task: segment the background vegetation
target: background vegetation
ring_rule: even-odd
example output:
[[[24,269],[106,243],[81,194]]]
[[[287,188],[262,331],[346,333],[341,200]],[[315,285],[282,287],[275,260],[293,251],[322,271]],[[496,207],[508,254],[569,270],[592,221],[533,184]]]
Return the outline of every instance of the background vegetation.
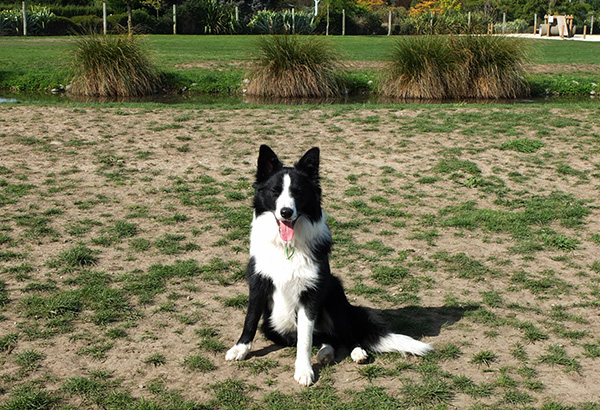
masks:
[[[585,24],[590,28],[594,16],[594,32],[599,33],[600,0],[558,0],[550,2],[543,0],[478,0],[474,1],[448,0],[321,0],[316,16],[312,0],[256,0],[250,1],[216,0],[107,0],[109,30],[118,31],[127,26],[127,3],[132,7],[132,22],[138,32],[160,34],[173,33],[173,5],[177,6],[177,29],[179,34],[242,34],[246,33],[263,34],[288,32],[307,33],[311,32],[337,34],[342,33],[342,11],[346,16],[345,34],[383,34],[388,32],[388,12],[392,12],[393,17],[391,31],[395,34],[486,33],[490,23],[501,23],[505,14],[508,24],[497,26],[496,30],[505,32],[532,31],[535,14],[541,23],[545,14],[574,14],[576,29],[581,33]],[[30,35],[58,35],[102,30],[102,2],[98,0],[40,0],[29,3],[28,30]],[[0,35],[20,35],[22,30],[21,3],[13,0],[0,0]],[[327,10],[331,20],[327,26]],[[295,11],[295,22],[292,16],[292,7]]]
[[[241,92],[248,65],[257,46],[258,37],[253,35],[235,36],[185,36],[153,35],[142,39],[147,52],[164,76],[164,81],[176,90],[184,89],[194,92],[227,94]],[[69,66],[76,44],[76,39],[62,39],[38,37],[23,38],[17,37],[0,37],[0,46],[3,51],[0,56],[0,89],[7,91],[45,91],[66,86],[69,80]],[[525,40],[524,44],[530,52],[531,64],[545,71],[531,73],[527,76],[533,88],[532,94],[558,93],[564,95],[588,95],[593,91],[599,91],[596,84],[600,84],[599,66],[600,43],[589,43],[566,41]],[[329,43],[343,61],[351,63],[346,85],[355,90],[376,90],[379,71],[398,38],[383,36],[330,36]],[[569,71],[563,71],[561,67],[566,67]]]

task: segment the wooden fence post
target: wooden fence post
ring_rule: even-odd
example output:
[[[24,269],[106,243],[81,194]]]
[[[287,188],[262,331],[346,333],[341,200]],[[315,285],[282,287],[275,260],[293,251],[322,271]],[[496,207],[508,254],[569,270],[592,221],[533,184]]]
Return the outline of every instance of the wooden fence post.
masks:
[[[584,25],[583,32],[583,39],[586,39],[587,25]]]
[[[24,0],[22,3],[22,8],[23,26],[23,35],[26,36],[27,36],[27,16],[26,3]]]
[[[329,9],[329,5],[327,5],[327,9],[326,26],[326,36],[330,35],[329,34],[330,15]]]
[[[177,34],[177,21],[176,17],[177,13],[176,10],[176,6],[177,5],[173,4],[173,33],[174,35]]]
[[[107,7],[106,3],[103,3],[103,34],[106,35],[107,35]]]
[[[537,32],[537,14],[535,14],[534,17],[534,25],[533,34],[535,35]]]

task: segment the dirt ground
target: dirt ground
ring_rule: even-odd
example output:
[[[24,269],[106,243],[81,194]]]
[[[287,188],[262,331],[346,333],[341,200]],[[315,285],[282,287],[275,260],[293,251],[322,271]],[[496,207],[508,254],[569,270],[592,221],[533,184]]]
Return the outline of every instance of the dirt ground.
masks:
[[[401,330],[446,352],[456,347],[460,353],[438,358],[435,376],[449,387],[451,397],[426,403],[422,407],[470,408],[479,405],[510,408],[541,407],[549,403],[600,405],[600,235],[599,191],[600,185],[600,123],[597,108],[555,108],[540,106],[474,106],[452,105],[367,110],[342,107],[239,110],[86,106],[44,107],[0,105],[0,234],[0,273],[9,302],[0,308],[0,335],[18,334],[18,342],[0,354],[0,404],[20,385],[33,382],[49,391],[59,391],[67,379],[105,370],[135,397],[155,397],[149,386],[159,381],[170,390],[178,390],[187,399],[205,403],[214,398],[214,383],[241,379],[255,403],[274,392],[293,396],[304,390],[293,379],[294,349],[276,347],[259,335],[246,366],[224,362],[224,347],[208,349],[202,342],[208,328],[227,350],[240,336],[245,310],[241,301],[248,290],[240,275],[247,260],[247,233],[241,225],[249,220],[253,178],[259,144],[267,143],[290,165],[312,146],[321,147],[324,208],[331,219],[336,248],[331,257],[334,274],[343,279],[351,302],[375,308]],[[66,269],[52,262],[79,243],[94,251],[95,262],[86,268],[109,275],[111,289],[123,289],[133,312],[108,323],[96,324],[93,303],[77,312],[68,330],[39,334],[51,329],[47,318],[29,315],[24,300],[35,294],[45,297],[82,286],[71,281],[82,269]],[[423,359],[390,355],[375,356],[367,367],[356,365],[339,354],[336,365],[320,370],[318,384],[330,384],[343,399],[374,384],[401,401],[406,393],[403,386],[424,381]],[[586,210],[579,223],[569,224],[559,217],[528,226],[526,240],[509,231],[480,225],[452,225],[448,216],[459,215],[455,207],[473,203],[476,208],[515,214],[521,210],[519,203],[552,196],[552,192],[565,194],[559,205],[568,213],[576,205]],[[127,285],[159,265],[171,265],[193,259],[201,268],[197,276],[168,278],[147,304]],[[25,373],[15,357],[31,349],[45,354],[38,367]],[[192,371],[184,365],[186,358],[200,353],[215,366],[208,372]],[[544,143],[533,152],[517,152],[502,144],[524,138]],[[379,281],[375,275],[382,265],[406,269],[398,281]],[[134,236],[107,240],[118,221],[136,224]],[[94,406],[73,394],[62,403],[85,408]],[[170,234],[181,247],[167,252],[159,243]],[[478,394],[459,386],[457,379],[464,376],[480,389]],[[97,357],[85,352],[106,343],[111,347]],[[164,356],[165,362],[154,366],[145,359],[156,353]],[[125,330],[126,336],[112,340],[106,332],[116,328]],[[224,261],[228,267],[208,276],[214,261]],[[54,284],[49,290],[33,291],[31,284]],[[476,359],[485,351],[493,353],[488,362]],[[537,245],[527,252],[514,249],[527,244]],[[445,171],[442,159],[457,166]],[[561,359],[549,357],[558,350],[565,354]],[[24,264],[29,266],[24,275],[17,273]],[[31,218],[47,218],[36,226]],[[531,337],[531,328],[542,335]]]

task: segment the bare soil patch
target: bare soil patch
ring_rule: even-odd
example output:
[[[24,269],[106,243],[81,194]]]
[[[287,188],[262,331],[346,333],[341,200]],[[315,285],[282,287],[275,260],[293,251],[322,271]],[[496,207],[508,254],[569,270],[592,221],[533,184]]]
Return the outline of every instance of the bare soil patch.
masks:
[[[311,146],[321,146],[324,201],[334,236],[333,272],[343,280],[351,301],[374,308],[398,330],[435,345],[439,353],[430,360],[390,355],[375,356],[370,364],[359,367],[340,356],[337,364],[320,370],[315,389],[329,387],[342,402],[375,386],[405,406],[469,408],[479,404],[496,408],[541,407],[548,403],[599,406],[600,354],[600,235],[598,196],[600,185],[600,122],[595,109],[576,108],[450,106],[363,110],[345,107],[232,110],[212,109],[0,106],[0,272],[6,301],[0,307],[0,336],[16,334],[16,342],[0,352],[0,402],[8,401],[15,389],[28,383],[61,395],[62,405],[93,407],[84,394],[64,393],[67,380],[105,372],[134,398],[156,399],[165,389],[212,408],[226,407],[215,392],[220,382],[240,381],[252,406],[275,394],[292,396],[302,403],[303,390],[293,379],[294,350],[277,347],[258,335],[251,358],[240,365],[224,362],[224,350],[235,343],[243,325],[246,286],[242,278],[247,252],[253,177],[259,144],[267,143],[290,165]],[[407,386],[425,386],[433,380],[450,395],[415,399]],[[26,371],[16,358],[30,350],[44,353],[38,367]],[[69,263],[65,254],[80,245],[91,251],[94,261]],[[187,365],[191,356],[201,356],[213,365],[202,371]],[[96,281],[101,292],[118,291],[110,298],[84,292]],[[80,305],[52,302],[65,294],[79,298]],[[160,364],[147,359],[153,354],[165,358]],[[491,352],[490,361],[481,360],[481,352]]]

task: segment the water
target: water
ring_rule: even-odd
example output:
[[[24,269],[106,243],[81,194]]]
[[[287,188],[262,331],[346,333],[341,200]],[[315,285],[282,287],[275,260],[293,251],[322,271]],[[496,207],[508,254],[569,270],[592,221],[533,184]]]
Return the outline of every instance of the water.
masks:
[[[374,94],[364,94],[333,98],[322,99],[316,98],[269,98],[241,95],[199,94],[200,93],[164,94],[145,97],[127,98],[110,98],[69,96],[63,93],[57,95],[40,93],[6,93],[0,95],[0,103],[52,103],[56,104],[67,103],[99,103],[103,104],[136,103],[149,103],[171,105],[185,105],[204,106],[219,105],[223,106],[264,105],[351,105],[355,104],[376,105],[396,105],[420,103],[431,104],[523,104],[552,102],[557,103],[600,102],[595,96],[553,96],[535,97],[523,99],[503,100],[460,100],[426,101],[419,100],[411,101],[399,100]]]

